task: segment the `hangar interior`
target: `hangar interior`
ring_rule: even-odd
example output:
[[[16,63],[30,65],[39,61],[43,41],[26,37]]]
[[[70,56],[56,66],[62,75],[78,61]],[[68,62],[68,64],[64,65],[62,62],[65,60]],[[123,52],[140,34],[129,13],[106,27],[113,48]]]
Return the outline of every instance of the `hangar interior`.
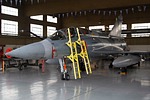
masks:
[[[40,39],[36,37],[31,33],[33,33],[43,38],[47,38],[48,37],[57,30],[70,27],[79,27],[92,30],[93,29],[98,29],[105,34],[110,32],[118,16],[122,15],[123,19],[122,30],[122,36],[125,40],[131,50],[150,51],[150,0],[129,0],[131,1],[105,0],[100,1],[98,0],[32,0],[0,0],[1,5],[0,10],[1,25],[0,32],[0,42],[1,66],[3,66],[2,60],[6,49],[10,47],[15,48],[21,47],[23,45],[40,41]],[[67,81],[61,80],[61,76],[59,71],[57,69],[58,65],[52,64],[46,64],[45,70],[44,74],[38,67],[33,66],[25,68],[21,71],[15,68],[11,68],[0,72],[0,100],[11,100],[9,99],[18,100],[73,100],[116,100],[150,100],[150,53],[145,55],[147,59],[143,62],[141,62],[140,67],[132,68],[128,69],[128,75],[122,75],[118,74],[118,69],[113,69],[109,70],[108,65],[109,67],[110,60],[104,59],[99,61],[97,70],[94,66],[92,75],[86,75],[83,71],[82,78],[75,80],[71,75],[71,80]],[[91,62],[95,67],[95,59]]]

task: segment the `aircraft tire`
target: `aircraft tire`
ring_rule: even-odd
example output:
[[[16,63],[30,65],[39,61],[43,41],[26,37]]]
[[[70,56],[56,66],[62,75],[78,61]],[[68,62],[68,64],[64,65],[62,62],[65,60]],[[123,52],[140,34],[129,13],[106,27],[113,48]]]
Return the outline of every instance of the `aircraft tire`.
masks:
[[[112,63],[110,63],[109,68],[110,69],[114,68],[113,67]]]
[[[42,69],[42,64],[39,64],[39,68]]]
[[[70,75],[67,73],[65,73],[61,75],[61,80],[70,80]]]
[[[25,69],[27,66],[28,65],[24,65]]]
[[[20,64],[18,68],[21,72],[23,70],[23,66],[21,65]]]
[[[70,80],[70,75],[67,73],[65,73],[65,78],[66,80]]]
[[[64,75],[63,73],[61,76],[61,80],[65,80]]]
[[[4,70],[6,71],[8,67],[8,65],[4,65]]]

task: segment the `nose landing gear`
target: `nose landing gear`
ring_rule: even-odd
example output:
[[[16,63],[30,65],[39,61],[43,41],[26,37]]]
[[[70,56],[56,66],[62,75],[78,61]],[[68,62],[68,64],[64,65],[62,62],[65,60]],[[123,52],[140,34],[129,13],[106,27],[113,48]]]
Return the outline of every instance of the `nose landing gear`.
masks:
[[[61,67],[61,71],[62,75],[61,73],[61,79],[64,80],[70,80],[70,76],[67,70],[67,68],[65,58],[61,59],[59,59],[60,69]]]
[[[62,73],[62,75],[61,79],[64,80],[70,80],[70,75],[66,72],[67,73]]]

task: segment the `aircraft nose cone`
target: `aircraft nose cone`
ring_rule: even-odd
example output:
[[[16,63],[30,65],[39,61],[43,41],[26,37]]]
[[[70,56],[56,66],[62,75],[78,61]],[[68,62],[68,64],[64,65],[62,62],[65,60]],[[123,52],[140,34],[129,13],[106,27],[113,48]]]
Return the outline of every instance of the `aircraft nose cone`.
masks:
[[[11,52],[6,53],[5,55],[9,55],[9,56],[21,58],[26,59],[36,59],[34,60],[44,58],[48,58],[52,57],[52,46],[51,42],[50,42],[47,40],[42,40],[44,41],[34,43],[27,45],[21,47],[11,51]]]

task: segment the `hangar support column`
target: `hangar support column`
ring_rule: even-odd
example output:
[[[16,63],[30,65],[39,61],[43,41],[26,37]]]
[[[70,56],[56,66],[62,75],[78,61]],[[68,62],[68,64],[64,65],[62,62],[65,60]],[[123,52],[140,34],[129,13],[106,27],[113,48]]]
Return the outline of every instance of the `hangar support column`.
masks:
[[[109,30],[109,25],[107,24],[105,24],[105,32],[108,32]]]
[[[43,15],[43,37],[46,38],[47,36],[47,15]]]
[[[0,21],[1,19],[1,6],[0,8]],[[1,27],[0,29],[0,36],[1,34]],[[0,28],[1,26],[1,20],[0,22]]]
[[[63,28],[63,26],[62,22],[63,22],[62,18],[58,18],[58,24],[57,29],[59,29]]]
[[[21,36],[30,37],[30,32],[29,34],[30,28],[30,17],[25,15],[24,12],[24,10],[22,6],[21,5],[18,9],[18,24],[19,22],[18,26],[19,24],[18,29],[18,35]],[[21,32],[20,30],[24,30],[26,32]]]
[[[131,30],[131,26],[132,28],[131,24],[132,25],[131,23],[127,23],[127,30]],[[127,36],[128,38],[132,37],[131,34],[128,33]]]

